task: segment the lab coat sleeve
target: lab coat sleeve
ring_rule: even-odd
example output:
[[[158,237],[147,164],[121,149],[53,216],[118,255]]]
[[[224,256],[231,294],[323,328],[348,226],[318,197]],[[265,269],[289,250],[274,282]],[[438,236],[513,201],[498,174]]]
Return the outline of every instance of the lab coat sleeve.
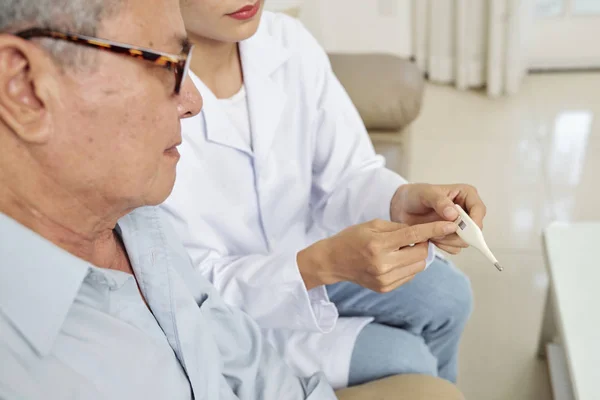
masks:
[[[347,93],[333,72],[328,57],[322,48],[309,33],[305,31],[304,50],[306,54],[305,59],[310,61],[315,73],[313,77],[317,89],[315,101],[316,105],[312,129],[314,136],[313,181],[311,195],[311,204],[315,218],[320,226],[331,233],[335,233],[352,225],[376,219],[391,220],[390,212],[391,200],[400,186],[409,183],[406,179],[385,167],[385,159],[376,153],[360,116]],[[430,243],[426,263],[427,268],[434,261],[437,253],[434,244]]]
[[[169,201],[161,207],[178,234],[190,256],[194,267],[215,286],[227,304],[240,308],[250,315],[263,329],[286,329],[327,333],[334,329],[338,316],[337,307],[329,300],[326,289],[322,286],[307,290],[297,264],[297,253],[301,248],[264,254],[239,255],[226,255],[203,244],[203,237],[206,233],[197,218],[185,214],[185,207],[179,207]]]
[[[356,109],[342,86],[332,71],[327,54],[307,31],[302,42],[306,63],[305,68],[314,72],[307,79],[313,80],[313,84],[316,88],[314,101],[316,107],[312,120],[311,132],[314,136],[313,181],[311,196],[311,203],[315,218],[323,228],[332,233],[337,232],[351,225],[375,219],[390,220],[390,202],[396,190],[407,181],[399,175],[385,167],[385,161],[383,157],[376,155],[365,127]]]

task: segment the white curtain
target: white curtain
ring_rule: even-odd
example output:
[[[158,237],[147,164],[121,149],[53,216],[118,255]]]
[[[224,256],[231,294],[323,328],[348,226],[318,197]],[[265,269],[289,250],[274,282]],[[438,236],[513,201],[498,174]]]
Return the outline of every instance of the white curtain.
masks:
[[[516,93],[527,70],[526,59],[527,40],[529,36],[528,28],[531,24],[531,0],[413,0],[413,51],[416,62],[432,81],[443,83],[452,83],[461,89],[486,86],[488,95],[493,97]]]

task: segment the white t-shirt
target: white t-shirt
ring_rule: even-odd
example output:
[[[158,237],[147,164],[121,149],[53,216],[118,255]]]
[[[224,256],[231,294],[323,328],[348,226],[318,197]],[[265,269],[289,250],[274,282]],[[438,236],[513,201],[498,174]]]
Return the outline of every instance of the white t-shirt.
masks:
[[[232,125],[234,126],[237,133],[242,138],[244,143],[248,145],[248,149],[252,151],[252,140],[247,97],[245,85],[242,85],[240,91],[231,97],[226,99],[218,99],[219,103],[223,108],[227,114]]]

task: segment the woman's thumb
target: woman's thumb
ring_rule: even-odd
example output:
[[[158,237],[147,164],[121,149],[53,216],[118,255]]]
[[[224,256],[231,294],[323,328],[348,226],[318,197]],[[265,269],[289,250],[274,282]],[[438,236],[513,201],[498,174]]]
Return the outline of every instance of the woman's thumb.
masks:
[[[450,197],[444,192],[440,190],[435,190],[430,193],[433,197],[430,201],[430,203],[438,215],[446,220],[451,221],[455,221],[459,216],[458,212],[455,207],[454,203]]]

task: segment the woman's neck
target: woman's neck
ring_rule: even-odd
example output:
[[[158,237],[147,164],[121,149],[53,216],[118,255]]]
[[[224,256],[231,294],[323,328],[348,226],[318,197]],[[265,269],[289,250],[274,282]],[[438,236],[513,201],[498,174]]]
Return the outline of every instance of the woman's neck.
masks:
[[[243,83],[243,76],[240,57],[237,43],[223,42],[205,38],[189,33],[190,39],[195,46],[190,68],[215,95],[218,98],[228,98],[239,92]]]

